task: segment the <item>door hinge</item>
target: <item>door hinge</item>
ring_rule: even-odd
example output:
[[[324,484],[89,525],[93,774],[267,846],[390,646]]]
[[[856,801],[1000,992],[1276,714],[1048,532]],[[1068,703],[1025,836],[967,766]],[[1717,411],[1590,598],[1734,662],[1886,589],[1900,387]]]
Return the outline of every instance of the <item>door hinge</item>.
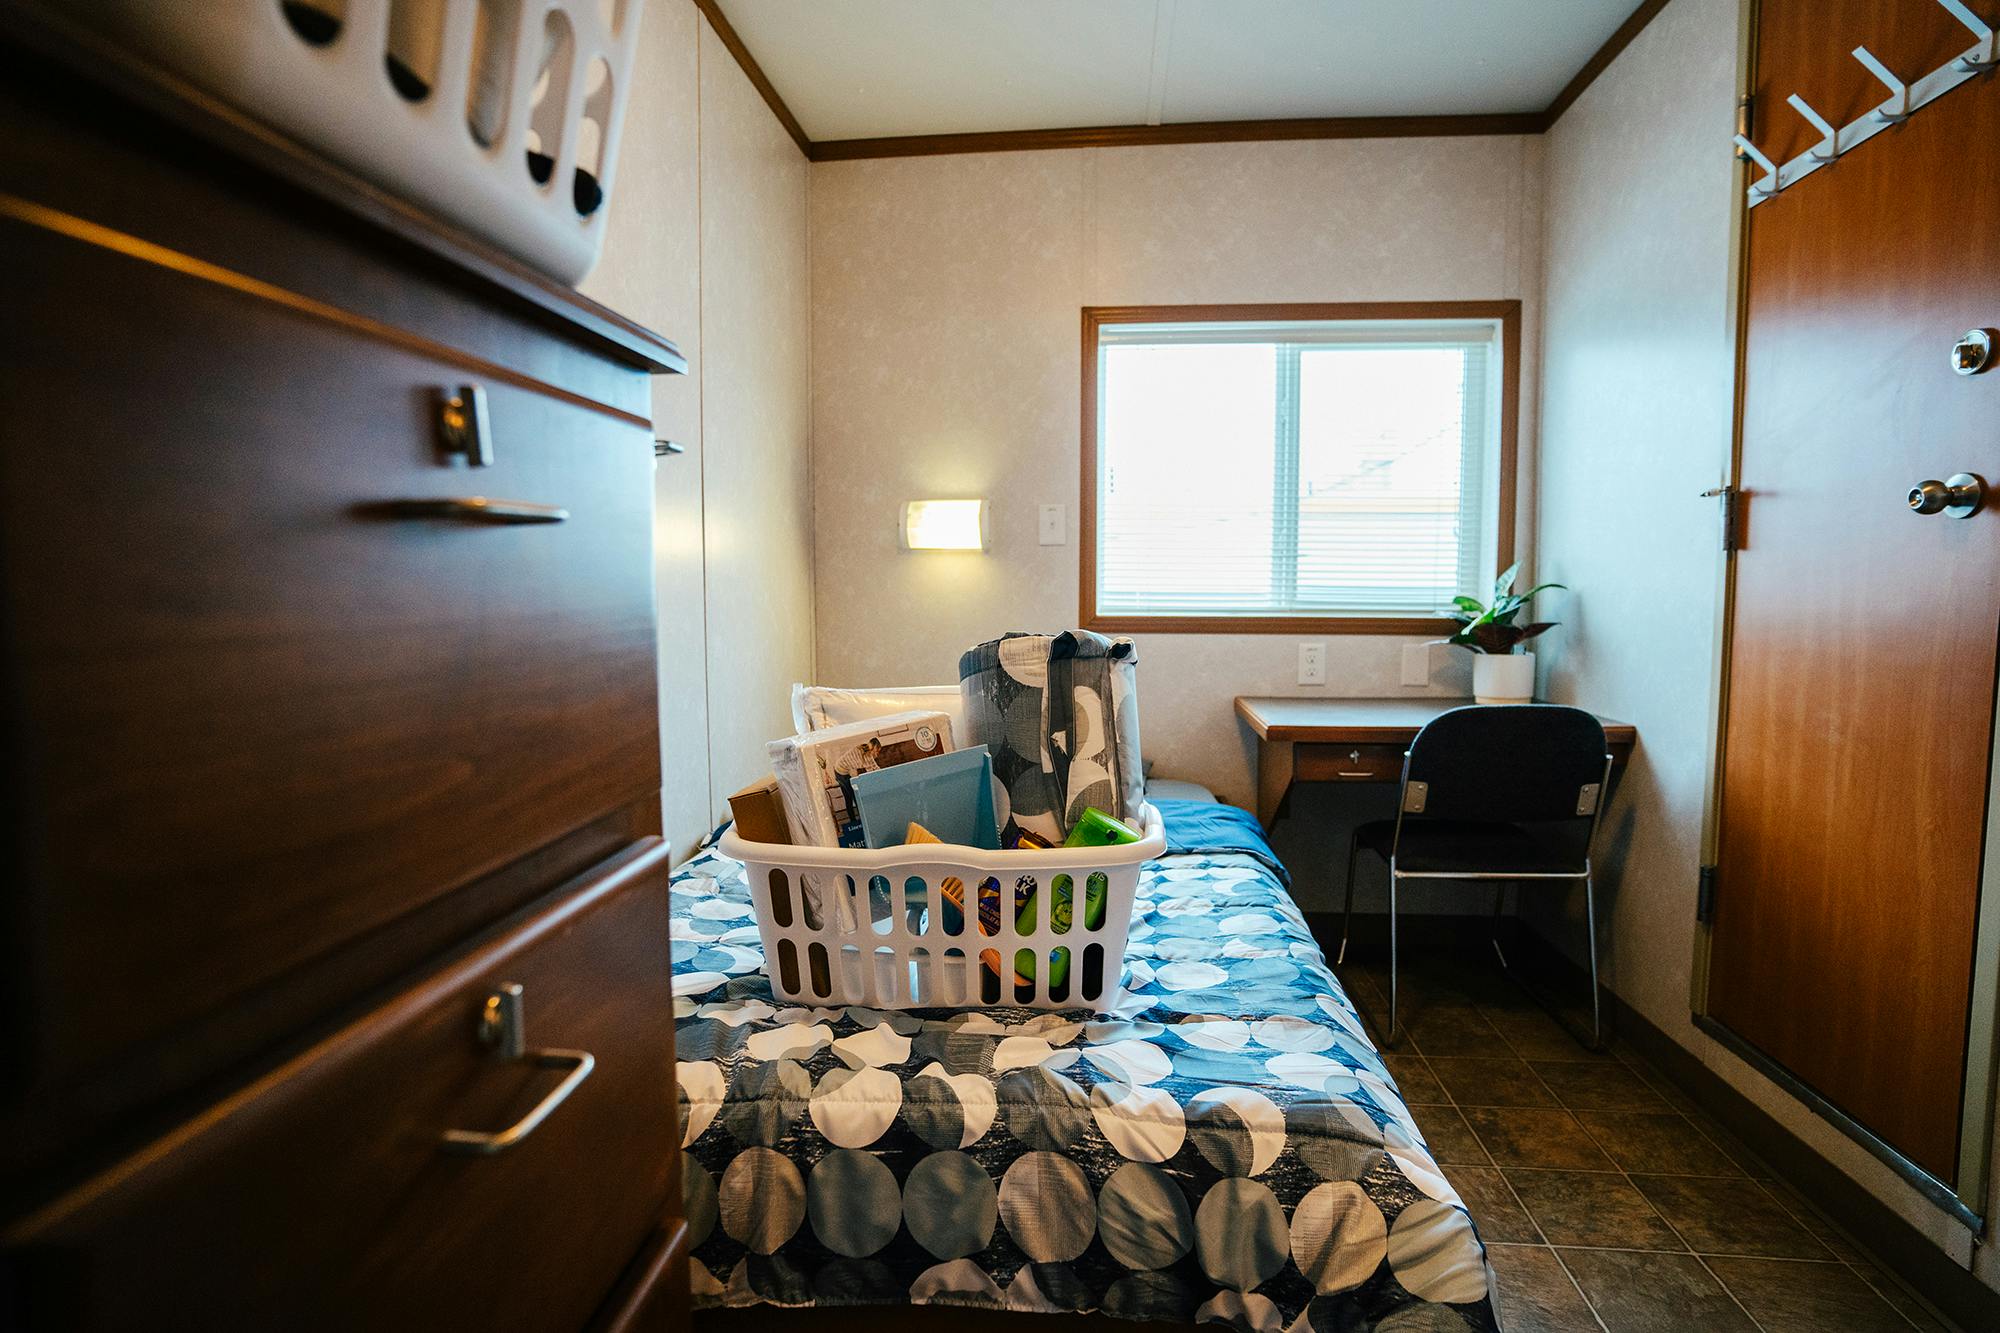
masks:
[[[1721,549],[1726,553],[1738,550],[1738,505],[1739,493],[1734,486],[1726,485],[1701,492],[1701,498],[1718,498],[1721,502]]]
[[[1754,139],[1754,96],[1747,94],[1740,98],[1737,106],[1736,133],[1744,139]],[[1739,147],[1736,151],[1736,157],[1740,160],[1748,160],[1748,155]]]
[[[1713,921],[1717,876],[1717,867],[1713,865],[1704,865],[1699,868],[1696,910],[1696,922],[1705,926]]]

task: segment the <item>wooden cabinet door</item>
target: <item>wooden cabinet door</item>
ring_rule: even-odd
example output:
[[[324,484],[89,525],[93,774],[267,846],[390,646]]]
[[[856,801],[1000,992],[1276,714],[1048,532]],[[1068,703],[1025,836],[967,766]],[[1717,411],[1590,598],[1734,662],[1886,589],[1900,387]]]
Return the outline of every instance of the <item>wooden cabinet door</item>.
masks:
[[[0,905],[0,965],[17,983],[0,1007],[16,1033],[15,1083],[0,1090],[0,1126],[21,1085],[33,1120],[63,1128],[183,1084],[424,958],[493,911],[506,911],[606,852],[597,837],[571,856],[561,841],[659,788],[648,436],[642,424],[545,381],[481,376],[450,351],[231,286],[52,228],[0,215],[0,304],[35,331],[0,350],[0,616],[9,664],[0,674],[1,789],[8,791],[0,856],[16,891]],[[438,451],[435,422],[439,395],[480,380],[490,401],[491,466],[472,469]],[[472,494],[562,506],[565,522],[497,525],[388,509]],[[0,1167],[46,1151],[42,1135],[0,1141]],[[520,862],[547,847],[562,854],[522,875]]]
[[[407,989],[238,1094],[187,1122],[0,1236],[0,1255],[31,1330],[292,1330],[309,1333],[404,1329],[438,1333],[532,1333],[583,1328],[607,1303],[634,1311],[629,1328],[667,1327],[685,1283],[685,1249],[675,1250],[677,1127],[665,844],[638,842],[603,875]],[[527,1053],[515,1057],[481,1037],[489,996],[518,984]],[[448,1131],[493,1134],[527,1123],[528,1131],[509,1146],[454,1153]]]
[[[2000,84],[1974,81],[1750,212],[1742,470],[1746,540],[1736,562],[1719,869],[1708,994],[1710,1013],[1919,1166],[1948,1183],[1956,1174],[1980,862],[1991,753],[2000,590],[2000,504],[1965,519],[1911,513],[1905,495],[1920,481],[1968,471],[2000,483],[2000,371],[1960,377],[1947,355],[1963,331],[2000,325],[2000,259],[1984,233],[2000,212]],[[1912,77],[1940,66],[1970,41],[1943,10],[1912,7],[1891,25],[1870,0],[1764,0],[1755,104],[1774,158],[1802,152],[1816,136],[1784,107],[1793,91],[1840,125],[1856,119],[1884,95],[1849,52],[1860,43]]]

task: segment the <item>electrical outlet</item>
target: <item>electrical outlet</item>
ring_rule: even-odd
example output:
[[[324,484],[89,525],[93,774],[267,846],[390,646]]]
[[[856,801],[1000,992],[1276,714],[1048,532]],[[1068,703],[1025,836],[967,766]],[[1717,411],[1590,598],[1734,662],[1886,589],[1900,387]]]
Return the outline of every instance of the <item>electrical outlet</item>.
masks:
[[[1427,686],[1430,682],[1430,645],[1426,643],[1404,645],[1402,656],[1401,683],[1405,686]]]
[[[1066,544],[1066,506],[1061,504],[1042,504],[1039,508],[1039,543],[1045,546],[1058,546]]]
[[[1303,685],[1324,685],[1327,679],[1326,670],[1326,653],[1327,645],[1323,642],[1308,642],[1299,644],[1297,683]]]

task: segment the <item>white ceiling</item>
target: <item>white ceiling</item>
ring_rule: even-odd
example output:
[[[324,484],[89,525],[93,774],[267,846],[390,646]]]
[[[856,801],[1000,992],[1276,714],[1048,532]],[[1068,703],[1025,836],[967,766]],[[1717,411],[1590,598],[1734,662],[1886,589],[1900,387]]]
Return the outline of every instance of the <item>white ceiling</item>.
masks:
[[[942,133],[1273,118],[1531,112],[1543,109],[1632,11],[1639,0],[720,0],[722,11],[812,140]]]

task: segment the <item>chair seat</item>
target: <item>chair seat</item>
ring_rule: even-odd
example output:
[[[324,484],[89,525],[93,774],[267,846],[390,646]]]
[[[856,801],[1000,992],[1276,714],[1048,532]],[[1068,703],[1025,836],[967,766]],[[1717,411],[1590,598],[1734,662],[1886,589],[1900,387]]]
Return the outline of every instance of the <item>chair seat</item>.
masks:
[[[1516,824],[1424,819],[1405,822],[1396,868],[1406,874],[1483,874],[1502,879],[1510,875],[1583,875],[1584,867],[1581,849],[1544,836]],[[1388,860],[1395,841],[1395,821],[1374,821],[1361,826],[1356,834],[1361,846]]]

